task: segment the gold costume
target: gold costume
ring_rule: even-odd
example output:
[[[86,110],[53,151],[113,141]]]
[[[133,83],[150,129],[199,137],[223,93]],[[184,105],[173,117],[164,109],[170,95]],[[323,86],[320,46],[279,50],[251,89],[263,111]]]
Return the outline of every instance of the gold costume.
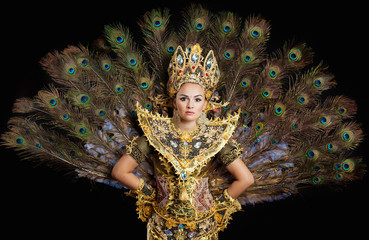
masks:
[[[145,109],[138,107],[137,112],[140,125],[145,135],[132,142],[129,153],[138,163],[151,160],[154,167],[156,183],[156,190],[141,180],[140,188],[136,190],[138,211],[140,219],[148,222],[148,239],[217,239],[217,233],[225,228],[232,213],[241,209],[240,205],[237,200],[231,198],[226,191],[220,196],[213,196],[209,186],[209,175],[212,169],[212,159],[216,154],[227,155],[222,160],[223,164],[227,165],[237,158],[238,148],[227,143],[233,132],[238,120],[238,114],[228,116],[228,118],[211,120],[191,132],[182,132],[176,127],[171,118],[166,118],[152,114]]]

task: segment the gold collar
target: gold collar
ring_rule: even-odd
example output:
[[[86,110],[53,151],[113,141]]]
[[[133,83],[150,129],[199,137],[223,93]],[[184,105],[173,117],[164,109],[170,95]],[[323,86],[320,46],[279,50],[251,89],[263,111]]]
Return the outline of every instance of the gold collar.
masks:
[[[136,104],[137,112],[139,123],[149,143],[163,156],[162,161],[170,162],[178,175],[183,177],[195,172],[195,170],[200,171],[202,167],[206,165],[210,159],[222,149],[232,135],[238,120],[239,114],[229,115],[227,118],[223,119],[218,118],[210,120],[203,126],[197,128],[193,131],[189,132],[182,131],[173,125],[172,118],[161,117],[161,115],[152,113]]]

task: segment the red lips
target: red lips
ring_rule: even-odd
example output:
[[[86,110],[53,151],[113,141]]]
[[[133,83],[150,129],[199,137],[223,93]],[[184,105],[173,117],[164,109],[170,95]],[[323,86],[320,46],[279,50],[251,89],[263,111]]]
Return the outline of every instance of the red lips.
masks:
[[[188,115],[193,115],[194,113],[195,112],[189,111],[184,112]]]

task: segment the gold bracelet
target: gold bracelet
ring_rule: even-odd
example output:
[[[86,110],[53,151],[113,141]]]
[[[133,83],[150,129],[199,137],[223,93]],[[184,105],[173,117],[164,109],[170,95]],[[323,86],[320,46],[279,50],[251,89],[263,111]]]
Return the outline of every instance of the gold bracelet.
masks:
[[[229,189],[225,189],[223,194],[224,194],[225,199],[230,202],[232,203],[237,200],[233,198],[229,195],[228,190]]]
[[[145,184],[144,180],[141,178],[139,178],[140,182],[138,187],[134,192],[137,194],[139,194],[142,190]]]

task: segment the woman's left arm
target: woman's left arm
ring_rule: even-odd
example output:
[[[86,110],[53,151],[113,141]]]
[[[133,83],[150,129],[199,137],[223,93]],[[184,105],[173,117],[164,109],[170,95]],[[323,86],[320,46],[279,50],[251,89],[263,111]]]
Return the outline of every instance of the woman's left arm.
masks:
[[[227,166],[226,167],[227,170],[232,174],[235,179],[235,180],[230,186],[227,190],[229,195],[234,199],[238,198],[244,191],[254,183],[254,178],[252,174],[244,163],[240,158],[238,158],[235,160]]]

